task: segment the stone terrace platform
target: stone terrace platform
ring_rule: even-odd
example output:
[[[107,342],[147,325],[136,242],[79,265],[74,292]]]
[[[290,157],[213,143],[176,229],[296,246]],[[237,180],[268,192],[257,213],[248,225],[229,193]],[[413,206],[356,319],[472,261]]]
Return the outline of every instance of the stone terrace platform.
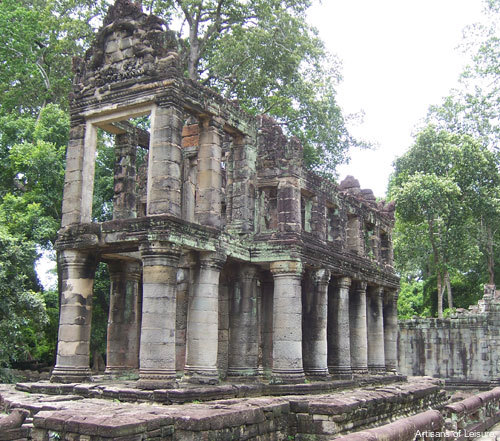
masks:
[[[446,405],[447,397],[437,382],[423,379],[411,383],[403,382],[400,376],[378,378],[371,384],[367,381],[360,387],[360,382],[320,382],[296,385],[225,385],[210,387],[193,387],[185,389],[146,391],[135,389],[131,383],[101,384],[63,384],[37,383],[0,386],[1,406],[8,412],[18,408],[26,409],[30,415],[23,427],[16,432],[22,436],[8,438],[6,434],[0,435],[0,440],[25,440],[47,441],[53,439],[79,441],[124,440],[283,440],[293,436],[298,440],[325,440],[347,433],[381,425],[431,408],[438,409]]]

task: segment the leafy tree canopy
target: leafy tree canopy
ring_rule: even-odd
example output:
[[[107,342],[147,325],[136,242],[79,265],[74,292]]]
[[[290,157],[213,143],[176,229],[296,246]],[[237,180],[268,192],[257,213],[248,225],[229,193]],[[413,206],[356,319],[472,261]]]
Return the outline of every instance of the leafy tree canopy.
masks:
[[[395,250],[396,263],[404,277],[412,276],[425,279],[435,275],[437,286],[437,308],[439,317],[443,314],[442,294],[448,291],[448,306],[453,307],[453,301],[451,280],[455,275],[466,273],[479,262],[483,255],[494,272],[494,263],[490,240],[499,215],[500,187],[496,156],[477,141],[467,135],[452,134],[429,125],[419,133],[412,148],[395,162],[395,171],[390,182],[390,196],[396,201]]]
[[[153,12],[165,18],[171,27],[177,30],[180,41],[180,51],[187,76],[217,90],[229,99],[236,99],[243,108],[252,113],[267,113],[273,115],[291,135],[297,136],[304,145],[306,164],[324,172],[334,173],[336,165],[346,161],[349,147],[363,144],[352,137],[346,127],[346,120],[336,100],[336,87],[340,78],[338,60],[327,52],[316,31],[306,23],[305,14],[311,4],[310,0],[281,0],[244,2],[239,0],[198,1],[194,0],[150,0],[143,3]]]

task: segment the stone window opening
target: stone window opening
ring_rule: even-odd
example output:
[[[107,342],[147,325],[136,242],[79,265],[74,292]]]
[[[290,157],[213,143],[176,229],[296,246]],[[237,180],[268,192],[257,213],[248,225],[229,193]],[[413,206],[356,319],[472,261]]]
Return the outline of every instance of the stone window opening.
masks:
[[[375,228],[373,224],[366,222],[364,226],[364,230],[363,232],[364,238],[364,242],[365,256],[371,258],[375,258],[376,249],[375,244]]]
[[[150,139],[150,123],[149,112],[136,116],[127,117],[87,123],[87,130],[90,134],[87,139],[86,148],[95,149],[94,160],[94,174],[99,174],[104,176],[94,176],[94,179],[112,176],[112,185],[106,186],[106,180],[100,179],[96,182],[102,186],[98,188],[94,187],[92,194],[92,221],[99,222],[115,219],[127,219],[145,215],[145,194],[149,143]]]

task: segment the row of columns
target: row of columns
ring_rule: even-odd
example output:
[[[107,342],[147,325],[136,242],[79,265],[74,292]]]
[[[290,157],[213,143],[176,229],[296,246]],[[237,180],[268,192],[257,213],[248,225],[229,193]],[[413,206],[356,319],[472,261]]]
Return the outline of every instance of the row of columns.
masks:
[[[272,305],[272,343],[259,330],[257,271],[252,265],[241,265],[232,298],[228,359],[228,376],[256,376],[259,372],[259,344],[265,346],[272,354],[262,354],[262,361],[268,365],[272,362],[272,376],[283,381],[302,381],[304,375],[322,377],[331,374],[338,378],[347,378],[356,373],[395,371],[397,324],[395,297],[386,296],[385,303],[383,289],[343,277],[330,284],[330,271],[323,269],[303,277],[301,262],[281,261],[270,264],[274,285],[271,304],[264,299],[268,308]],[[155,242],[142,249],[142,309],[140,292],[141,270],[139,263],[131,261],[110,263],[111,283],[110,317],[108,325],[107,373],[139,368],[141,386],[147,388],[164,387],[175,382],[178,365],[176,343],[177,278],[180,250],[165,243]],[[75,251],[63,251],[63,280],[57,361],[52,377],[53,381],[80,381],[89,377],[89,353],[92,292],[95,262],[91,255]],[[219,277],[225,258],[215,253],[201,253],[197,264],[187,310],[187,328],[184,372],[187,380],[199,383],[214,383],[218,381],[217,365],[219,321]]]

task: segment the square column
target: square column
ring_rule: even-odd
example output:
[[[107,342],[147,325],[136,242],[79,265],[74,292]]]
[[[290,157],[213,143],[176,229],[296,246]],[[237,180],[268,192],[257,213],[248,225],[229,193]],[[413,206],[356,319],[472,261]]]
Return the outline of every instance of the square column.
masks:
[[[347,277],[342,277],[335,280],[335,283],[329,287],[328,298],[328,365],[330,374],[337,378],[348,379],[352,377],[351,365],[350,344],[349,302],[349,288],[351,284],[351,279]]]
[[[207,225],[216,227],[220,227],[221,223],[221,198],[222,176],[221,164],[222,156],[222,140],[223,136],[222,125],[217,119],[214,118],[200,121],[197,179],[197,183],[195,209],[195,217],[197,222],[203,225]]]
[[[243,265],[238,272],[238,279],[234,285],[233,294],[230,300],[230,305],[229,323],[230,329],[228,363],[228,376],[254,376],[258,374],[258,340],[259,336],[257,308],[258,295],[257,288],[257,271],[256,267],[249,265]]]
[[[397,341],[398,329],[397,308],[398,290],[388,290],[384,299],[383,313],[384,321],[384,339],[385,363],[387,372],[396,373],[397,371]]]
[[[353,289],[351,291],[349,306],[350,332],[350,340],[351,364],[353,373],[358,374],[364,374],[368,373],[368,355],[366,306],[366,282],[358,282],[354,283]]]
[[[376,374],[381,373],[385,373],[386,368],[385,366],[384,333],[383,308],[383,287],[371,287],[368,289],[367,304],[367,318],[368,340],[368,365],[369,371]]]
[[[202,252],[200,256],[198,272],[188,307],[187,340],[187,350],[185,372],[187,382],[203,384],[216,384],[219,380],[217,365],[218,343],[218,335],[219,279],[221,270],[225,261],[224,257],[214,253],[208,253]]]
[[[141,280],[142,270],[140,262],[120,261],[115,261],[108,264],[111,281],[107,342],[106,373],[111,374],[117,374],[139,369],[139,357],[141,317]]]
[[[303,303],[304,313],[302,325],[304,337],[303,342],[304,370],[307,376],[322,377],[326,377],[328,373],[327,353],[328,349],[327,344],[328,291],[328,285],[330,278],[330,271],[325,269],[321,269],[315,271],[312,275],[312,292],[307,293],[303,293]]]
[[[229,163],[230,171],[228,175],[228,188],[232,188],[232,197],[227,200],[232,205],[228,205],[228,213],[230,213],[231,228],[243,232],[247,232],[252,231],[254,224],[255,188],[253,184],[256,173],[257,153],[256,140],[248,136],[239,136],[233,139],[232,159]]]
[[[87,381],[91,378],[91,372],[89,366],[89,355],[92,309],[92,297],[96,263],[95,257],[91,254],[73,250],[65,250],[60,252],[62,271],[62,290],[56,364],[52,372],[51,381],[65,383]]]
[[[278,231],[281,233],[288,233],[292,232],[297,233],[301,232],[302,228],[301,221],[301,196],[299,179],[294,177],[286,177],[280,179],[278,184],[277,193],[278,226]]]
[[[95,155],[97,143],[97,130],[95,126],[87,122],[82,118],[72,118],[69,138],[69,142],[66,155],[66,163],[61,227],[65,227],[69,225],[90,222],[92,215],[92,203],[94,182],[95,162]]]
[[[113,219],[125,219],[137,217],[136,206],[136,193],[135,189],[136,181],[136,166],[137,140],[134,133],[125,133],[116,135],[115,140],[115,156],[114,179],[113,215]]]
[[[277,382],[302,382],[304,378],[302,355],[302,309],[301,286],[302,264],[298,261],[279,261],[270,263],[270,269],[273,275],[274,281],[273,316],[273,360],[272,375]]]
[[[149,153],[147,189],[147,215],[160,215],[164,214],[181,217],[181,190],[182,178],[181,174],[182,156],[181,144],[182,140],[183,115],[182,106],[173,100],[159,103],[152,111],[151,124],[151,135]]]
[[[143,265],[143,299],[141,332],[139,382],[138,387],[146,389],[152,389],[175,386],[176,372],[175,367],[176,343],[175,339],[176,325],[176,303],[177,269],[180,252],[169,243],[154,242],[143,246],[141,250]]]

